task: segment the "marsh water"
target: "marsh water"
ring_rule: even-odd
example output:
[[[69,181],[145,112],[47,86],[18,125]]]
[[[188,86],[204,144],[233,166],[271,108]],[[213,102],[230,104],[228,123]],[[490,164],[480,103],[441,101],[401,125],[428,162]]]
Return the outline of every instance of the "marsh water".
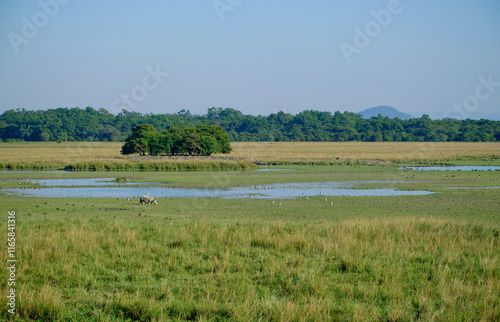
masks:
[[[362,184],[379,183],[392,183],[388,181],[305,182],[297,183],[283,183],[268,185],[257,185],[246,187],[237,187],[225,189],[212,189],[178,188],[170,187],[169,183],[147,182],[116,182],[114,178],[96,178],[74,179],[68,178],[66,179],[54,179],[22,180],[32,184],[27,188],[25,183],[19,188],[1,189],[2,192],[30,197],[83,198],[132,198],[147,194],[160,198],[223,198],[240,199],[244,198],[265,199],[280,199],[319,196],[391,196],[414,195],[426,195],[434,193],[427,191],[410,191],[387,188],[379,189],[360,189],[356,187]],[[500,166],[416,166],[399,168],[404,170],[425,171],[500,171]],[[69,173],[65,171],[0,171],[7,173]],[[293,169],[263,168],[256,171],[289,171]]]
[[[356,185],[370,183],[387,183],[387,181],[328,182],[316,182],[286,183],[267,185],[256,185],[248,187],[238,187],[226,189],[212,189],[178,188],[168,187],[169,184],[157,187],[158,183],[144,182],[130,182],[118,183],[110,179],[57,179],[29,180],[34,185],[30,188],[20,188],[2,189],[8,193],[30,197],[83,198],[131,198],[149,194],[158,198],[223,198],[240,199],[244,198],[265,199],[282,199],[325,195],[326,196],[390,196],[413,195],[425,195],[433,193],[428,191],[406,191],[394,189],[357,189]]]

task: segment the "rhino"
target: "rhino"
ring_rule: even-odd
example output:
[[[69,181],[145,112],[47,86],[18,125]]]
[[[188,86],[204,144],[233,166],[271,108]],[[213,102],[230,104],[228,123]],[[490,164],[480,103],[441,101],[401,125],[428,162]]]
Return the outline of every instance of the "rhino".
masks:
[[[144,203],[157,205],[157,202],[155,198],[151,196],[148,196],[144,195],[140,197],[140,203],[141,205],[144,204]]]

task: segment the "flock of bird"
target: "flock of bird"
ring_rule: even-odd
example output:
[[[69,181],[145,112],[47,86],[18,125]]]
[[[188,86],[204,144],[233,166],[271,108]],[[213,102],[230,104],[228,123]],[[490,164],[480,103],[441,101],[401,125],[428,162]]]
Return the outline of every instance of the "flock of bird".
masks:
[[[334,201],[330,201],[329,205],[331,206],[329,207],[332,207],[334,203],[332,202]],[[279,207],[283,206],[282,205],[282,203],[280,202],[276,205]],[[275,206],[275,201],[274,200],[272,201],[271,202],[272,207],[274,204]],[[324,201],[326,203],[328,202],[327,198],[324,198],[323,202]],[[309,198],[307,195],[305,199],[308,200],[309,200]]]

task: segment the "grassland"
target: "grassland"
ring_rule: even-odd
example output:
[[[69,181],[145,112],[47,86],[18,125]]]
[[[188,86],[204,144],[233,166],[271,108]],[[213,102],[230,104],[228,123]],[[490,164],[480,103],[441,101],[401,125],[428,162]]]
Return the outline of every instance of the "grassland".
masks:
[[[156,207],[142,207],[136,203],[113,199],[75,199],[39,198],[1,197],[4,209],[15,209],[18,214],[18,276],[19,312],[23,319],[56,320],[60,319],[95,320],[280,320],[475,320],[496,321],[500,316],[500,268],[499,205],[494,199],[498,194],[491,189],[455,191],[444,195],[412,197],[367,197],[351,198],[329,197],[335,204],[334,209],[324,204],[322,198],[302,199],[283,201],[283,207],[272,207],[268,200],[165,199]],[[5,299],[7,272],[3,269],[0,281]],[[6,231],[6,221],[2,221],[0,230]],[[2,318],[9,317],[4,310]]]
[[[218,170],[253,169],[252,161],[258,160],[266,164],[282,165],[291,164],[358,164],[403,163],[407,164],[420,163],[472,163],[476,165],[479,163],[500,165],[500,143],[441,143],[419,142],[411,143],[389,142],[335,142],[331,143],[321,142],[240,142],[232,143],[233,151],[230,155],[217,155],[205,158],[171,157],[142,159],[135,157],[120,156],[121,143],[87,142],[39,143],[27,142],[25,143],[0,143],[0,169],[33,169],[37,170],[65,168],[84,171],[93,170],[168,170],[172,171],[185,170]]]
[[[402,163],[469,163],[498,164],[498,145],[447,144],[422,155],[411,151],[416,144],[333,144],[313,143],[309,146],[284,143],[273,147],[274,143],[241,143],[230,156],[237,160],[304,162],[305,165],[279,165],[294,171],[272,172],[238,171],[169,172],[148,171],[119,173],[0,173],[0,187],[30,186],[26,179],[46,178],[123,177],[131,181],[150,181],[156,184],[180,187],[217,188],[287,182],[372,180],[376,183],[361,183],[360,187],[384,187],[433,190],[441,193],[423,196],[375,197],[337,197],[327,196],[279,200],[273,206],[269,200],[249,200],[159,198],[158,206],[140,206],[138,200],[128,201],[121,198],[30,198],[0,194],[1,209],[6,217],[7,211],[16,211],[16,254],[18,261],[16,286],[19,321],[71,320],[76,321],[166,321],[170,320],[231,321],[321,321],[330,320],[378,321],[449,320],[500,321],[500,188],[500,172],[421,172],[397,169]],[[35,145],[0,145],[2,152],[0,162],[37,163],[44,159],[47,165],[87,162],[132,162],[110,150],[112,144],[90,143],[86,146],[63,143]],[[351,165],[336,161],[338,153],[322,151],[327,146],[343,152],[339,157],[351,160],[383,160],[378,162],[355,162]],[[0,270],[0,297],[6,299],[8,270]],[[6,218],[0,221],[0,231],[7,232]],[[1,309],[0,319],[10,319],[6,309]],[[69,155],[78,145],[81,149],[74,159]],[[1,243],[0,252],[7,255],[6,243]],[[335,165],[315,166],[317,161],[323,162]],[[311,159],[301,159],[298,149]]]
[[[386,161],[398,163],[421,163],[455,161],[472,159],[476,161],[482,158],[487,160],[500,158],[500,143],[474,143],[440,142],[436,143],[430,142],[412,142],[408,143],[396,142],[260,142],[256,143],[248,142],[237,142],[232,144],[234,150],[231,155],[238,157],[250,157],[267,162],[280,161],[284,163],[289,162],[334,161],[343,162],[347,160]]]

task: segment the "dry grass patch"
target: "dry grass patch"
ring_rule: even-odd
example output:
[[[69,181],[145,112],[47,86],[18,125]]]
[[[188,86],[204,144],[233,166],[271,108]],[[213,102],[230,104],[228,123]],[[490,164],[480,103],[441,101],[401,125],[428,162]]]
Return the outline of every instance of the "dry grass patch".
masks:
[[[93,142],[65,142],[61,143],[49,142],[26,142],[24,143],[0,143],[0,149],[2,152],[0,155],[0,164],[4,168],[10,167],[14,169],[22,169],[27,168],[38,169],[61,168],[68,164],[83,162],[109,162],[123,159],[120,154],[121,143]]]
[[[124,156],[120,154],[122,143],[93,142],[66,142],[60,143],[28,142],[26,143],[0,143],[0,168],[17,169],[38,169],[61,168],[67,165],[75,165],[77,170],[109,170],[131,168],[147,170],[188,170],[194,168],[209,170],[231,169],[232,165],[226,166],[238,162],[247,162],[246,168],[249,163],[258,160],[269,163],[276,162],[280,163],[295,162],[337,162],[341,163],[351,160],[358,160],[370,162],[416,162],[457,160],[465,158],[500,158],[500,143],[465,143],[449,142],[443,143],[387,142],[232,142],[233,152],[228,155],[215,155],[211,157],[185,157],[139,158],[135,156]],[[234,168],[241,168],[241,165]]]
[[[235,142],[232,143],[233,151],[230,156],[243,157],[265,161],[330,161],[339,159],[368,160],[415,161],[455,159],[466,157],[500,157],[500,143],[475,143],[441,142],[436,143],[428,142]]]

